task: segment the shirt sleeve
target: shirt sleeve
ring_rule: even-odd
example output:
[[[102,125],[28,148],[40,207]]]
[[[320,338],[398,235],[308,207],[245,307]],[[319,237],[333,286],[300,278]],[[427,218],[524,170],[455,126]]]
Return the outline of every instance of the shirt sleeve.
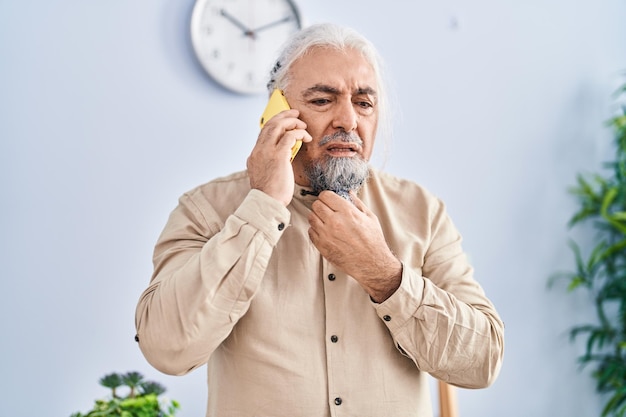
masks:
[[[148,362],[164,373],[180,375],[206,363],[214,350],[230,333],[237,321],[246,313],[263,277],[274,248],[290,219],[290,213],[283,205],[258,190],[251,190],[242,203],[223,223],[207,201],[199,203],[189,193],[180,198],[178,207],[173,211],[155,247],[154,260],[155,269],[150,285],[141,296],[137,306],[135,321],[139,345]]]
[[[393,295],[381,304],[375,304],[376,311],[388,328],[399,351],[413,361],[418,368],[445,382],[465,388],[483,388],[492,384],[499,372],[502,361],[504,345],[503,335],[504,326],[495,308],[473,276],[473,271],[461,246],[461,237],[442,207],[431,219],[431,236],[429,246],[426,250],[421,269],[403,262],[402,284]]]

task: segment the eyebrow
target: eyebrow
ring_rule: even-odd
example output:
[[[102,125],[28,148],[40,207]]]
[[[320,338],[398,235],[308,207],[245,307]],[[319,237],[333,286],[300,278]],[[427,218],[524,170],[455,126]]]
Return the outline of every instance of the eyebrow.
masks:
[[[316,93],[327,93],[336,95],[340,95],[340,90],[334,87],[328,85],[322,84],[317,84],[313,86],[304,90],[303,95],[306,98]],[[368,95],[377,96],[376,92],[373,88],[369,87],[362,87],[364,88],[359,88],[355,91],[355,95]]]

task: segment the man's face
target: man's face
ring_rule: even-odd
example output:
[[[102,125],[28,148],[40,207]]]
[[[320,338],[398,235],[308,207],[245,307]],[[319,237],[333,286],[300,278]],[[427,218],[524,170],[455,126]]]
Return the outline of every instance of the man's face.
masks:
[[[376,80],[374,70],[360,53],[351,49],[340,51],[332,48],[316,47],[295,62],[290,69],[290,83],[285,91],[285,95],[291,107],[300,110],[299,118],[307,124],[307,131],[313,138],[312,142],[303,144],[293,163],[295,179],[298,184],[308,186],[310,182],[305,170],[315,162],[330,158],[359,158],[366,161],[370,159],[373,148],[378,119]],[[322,140],[343,131],[353,139],[360,138],[361,143],[343,140]]]

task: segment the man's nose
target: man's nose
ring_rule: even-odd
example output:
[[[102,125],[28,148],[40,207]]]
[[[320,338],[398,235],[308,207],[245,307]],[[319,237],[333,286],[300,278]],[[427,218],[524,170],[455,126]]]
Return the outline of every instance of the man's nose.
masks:
[[[339,101],[336,105],[333,123],[334,128],[343,130],[347,132],[353,131],[357,128],[358,120],[358,115],[354,106],[352,102],[348,100],[344,101]]]

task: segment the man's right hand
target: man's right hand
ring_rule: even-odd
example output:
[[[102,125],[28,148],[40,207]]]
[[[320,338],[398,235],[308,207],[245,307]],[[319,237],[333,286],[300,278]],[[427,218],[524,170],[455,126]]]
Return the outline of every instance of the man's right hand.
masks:
[[[287,206],[292,199],[295,186],[293,169],[290,161],[292,148],[298,139],[308,143],[313,139],[306,130],[306,124],[298,118],[299,110],[291,109],[282,112],[271,118],[262,129],[255,145],[247,161],[247,167],[251,188],[260,190]]]

